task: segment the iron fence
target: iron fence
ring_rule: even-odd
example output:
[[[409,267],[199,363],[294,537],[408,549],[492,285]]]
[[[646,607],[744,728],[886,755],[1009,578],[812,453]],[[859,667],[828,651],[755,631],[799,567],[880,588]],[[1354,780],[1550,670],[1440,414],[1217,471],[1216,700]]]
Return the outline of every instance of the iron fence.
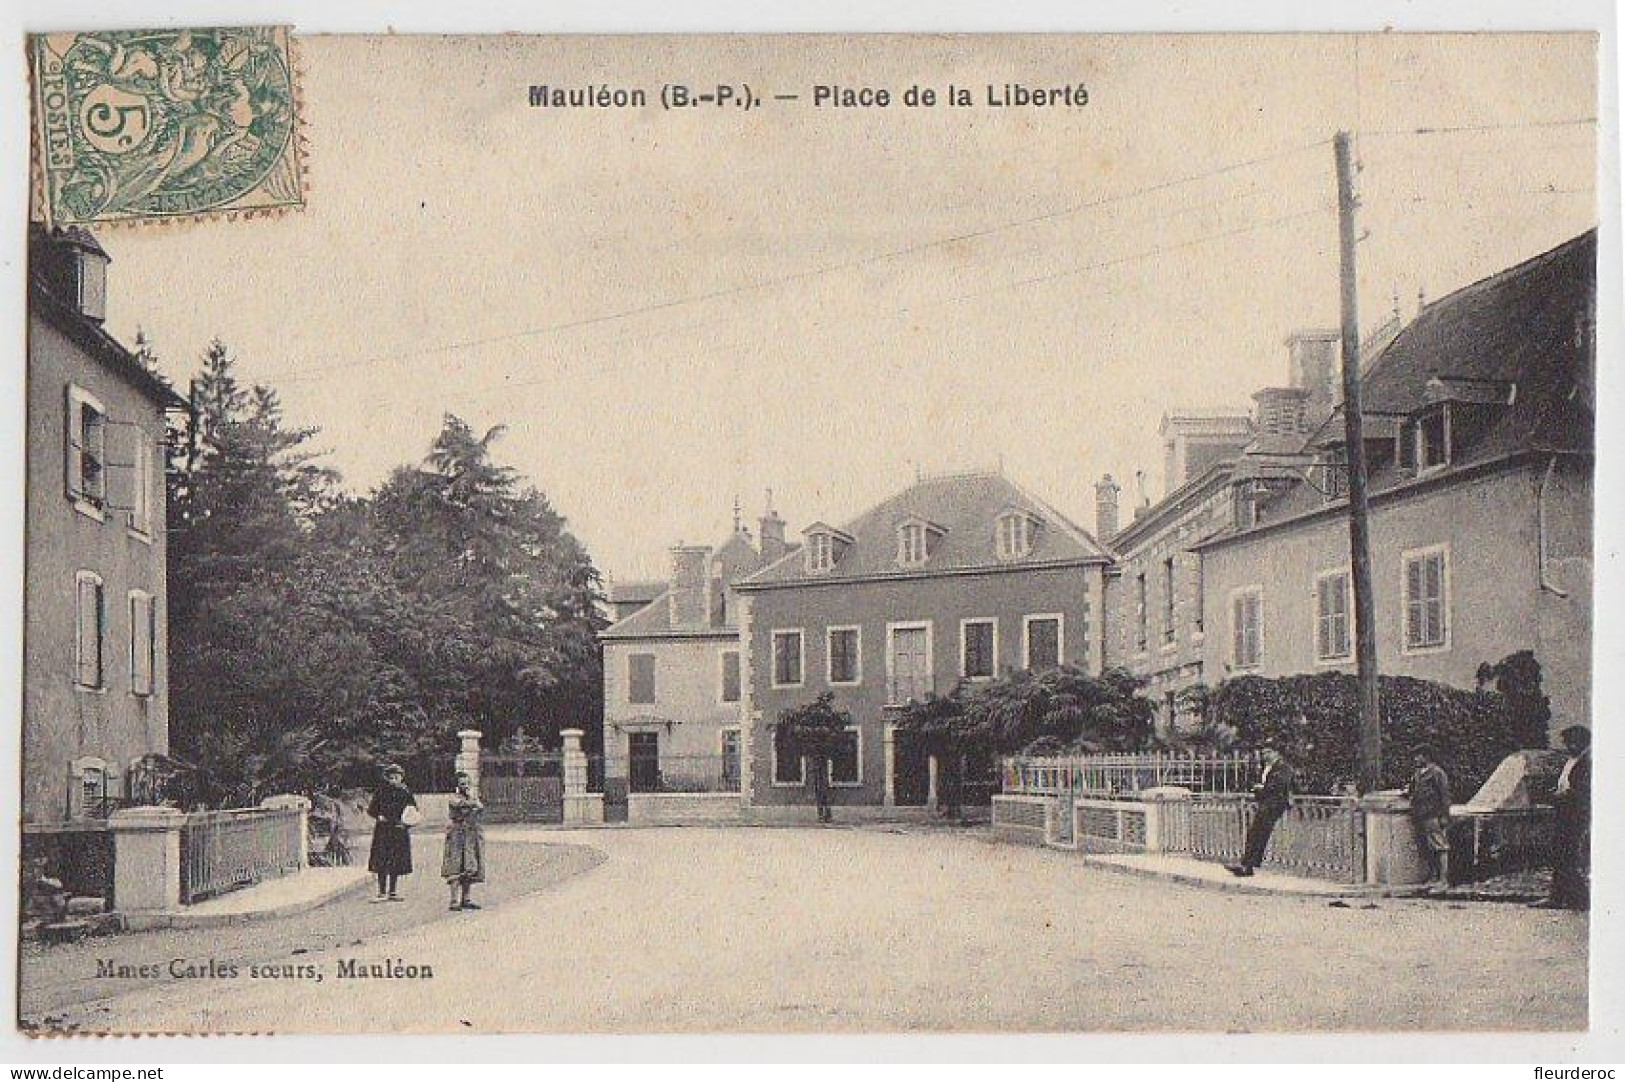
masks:
[[[1358,882],[1363,878],[1365,861],[1364,818],[1354,797],[1296,796],[1273,830],[1264,856],[1264,866],[1341,882]],[[1195,858],[1230,863],[1241,860],[1247,834],[1257,812],[1256,802],[1235,794],[1205,794],[1192,797],[1190,812],[1190,853]]]
[[[626,791],[632,793],[655,792],[684,793],[739,792],[741,787],[740,761],[736,755],[661,755],[657,758],[641,759],[635,756],[626,761],[610,761],[607,782],[622,780]]]
[[[190,813],[181,830],[181,901],[185,904],[293,871],[301,867],[303,814],[295,808],[256,808]]]
[[[1262,773],[1262,758],[1257,752],[1218,756],[1171,753],[1126,753],[1070,756],[1017,756],[1004,759],[1003,792],[1064,797],[1083,793],[1100,794],[1133,793],[1160,786],[1180,786],[1199,793],[1245,793]]]

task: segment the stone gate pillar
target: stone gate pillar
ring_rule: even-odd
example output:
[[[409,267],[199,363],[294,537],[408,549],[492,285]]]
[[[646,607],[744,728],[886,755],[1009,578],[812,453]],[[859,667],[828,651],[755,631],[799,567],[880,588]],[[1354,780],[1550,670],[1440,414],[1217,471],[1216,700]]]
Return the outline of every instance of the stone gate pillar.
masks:
[[[480,747],[481,731],[469,729],[458,732],[460,747],[454,762],[456,772],[466,774],[470,777],[471,791],[477,798],[480,791]]]
[[[894,807],[896,802],[895,785],[895,735],[896,723],[888,721],[883,724],[883,766],[884,774],[883,807]]]
[[[181,900],[181,830],[186,821],[185,814],[174,808],[153,806],[117,810],[107,821],[114,838],[113,908],[125,913],[140,913],[176,908]]]
[[[560,734],[563,741],[563,818],[565,825],[601,824],[604,820],[603,809],[603,794],[588,792],[588,768],[587,757],[582,745],[583,731],[579,729],[565,729]]]

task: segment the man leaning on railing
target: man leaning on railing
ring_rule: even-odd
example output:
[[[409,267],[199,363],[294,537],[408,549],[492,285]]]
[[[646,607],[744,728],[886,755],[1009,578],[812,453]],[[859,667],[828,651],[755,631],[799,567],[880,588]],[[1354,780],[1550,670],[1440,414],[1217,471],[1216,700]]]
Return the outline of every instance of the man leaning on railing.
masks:
[[[1253,787],[1252,795],[1256,802],[1255,814],[1247,832],[1245,847],[1241,862],[1226,866],[1232,874],[1241,877],[1252,876],[1256,868],[1262,864],[1270,837],[1277,823],[1290,806],[1294,777],[1293,768],[1275,747],[1267,746],[1261,750],[1265,766],[1259,783]]]

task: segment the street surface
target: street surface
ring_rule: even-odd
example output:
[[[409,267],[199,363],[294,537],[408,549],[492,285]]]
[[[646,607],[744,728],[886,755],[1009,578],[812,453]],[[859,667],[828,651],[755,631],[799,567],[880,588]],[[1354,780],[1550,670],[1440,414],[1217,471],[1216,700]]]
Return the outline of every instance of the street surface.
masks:
[[[341,938],[294,956],[275,922],[229,930],[234,958],[254,957],[312,967],[323,979],[200,978],[157,981],[98,1002],[55,1002],[52,1024],[104,1030],[251,1032],[1141,1030],[1584,1029],[1586,1022],[1586,917],[1507,904],[1260,897],[1188,887],[1088,868],[1070,854],[992,843],[986,836],[933,829],[613,829],[586,831],[491,828],[494,906],[479,913],[422,913],[420,924]],[[186,933],[151,933],[176,937],[175,944],[116,937],[47,965],[60,983],[98,958],[180,956],[206,964],[212,947]],[[356,896],[317,910],[334,927],[390,909]],[[412,894],[444,902],[427,853],[421,852]],[[343,968],[370,965],[419,977],[343,977]],[[554,855],[540,865],[521,856],[527,850]]]

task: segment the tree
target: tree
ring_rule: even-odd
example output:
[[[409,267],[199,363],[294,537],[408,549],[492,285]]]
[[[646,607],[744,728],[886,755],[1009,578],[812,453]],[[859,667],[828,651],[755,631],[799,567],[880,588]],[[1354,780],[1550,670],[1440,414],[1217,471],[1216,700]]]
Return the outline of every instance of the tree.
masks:
[[[795,755],[805,757],[814,787],[820,820],[828,820],[828,782],[831,760],[840,747],[852,722],[850,713],[835,707],[833,693],[824,692],[810,702],[781,711],[778,723]]]

